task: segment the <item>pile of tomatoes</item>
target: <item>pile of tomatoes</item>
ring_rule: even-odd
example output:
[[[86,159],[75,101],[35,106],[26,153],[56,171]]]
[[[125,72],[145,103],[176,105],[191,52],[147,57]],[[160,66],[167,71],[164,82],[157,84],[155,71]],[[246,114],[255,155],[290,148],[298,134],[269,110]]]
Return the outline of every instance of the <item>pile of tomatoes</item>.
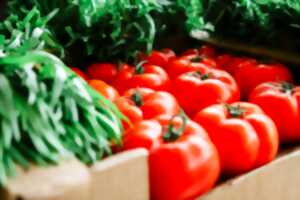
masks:
[[[299,110],[300,96],[300,87],[296,87],[291,73],[284,65],[276,63],[262,63],[257,60],[246,57],[239,57],[228,54],[218,54],[214,48],[208,46],[204,46],[199,49],[191,49],[178,56],[170,49],[154,51],[149,55],[140,56],[141,62],[134,66],[126,64],[96,63],[88,67],[85,73],[73,68],[78,74],[88,81],[91,86],[108,99],[114,102],[125,117],[123,123],[125,131],[122,150],[144,147],[149,151],[149,162],[151,198],[158,200],[182,200],[193,199],[211,189],[217,182],[221,174],[232,176],[240,174],[261,166],[273,160],[277,154],[280,143],[300,141],[300,114]]]

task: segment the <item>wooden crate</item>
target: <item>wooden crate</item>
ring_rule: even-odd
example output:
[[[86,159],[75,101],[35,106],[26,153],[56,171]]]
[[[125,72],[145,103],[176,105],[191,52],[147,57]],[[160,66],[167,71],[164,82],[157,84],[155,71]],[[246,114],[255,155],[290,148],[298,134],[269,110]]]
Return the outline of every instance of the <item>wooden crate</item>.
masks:
[[[124,152],[110,157],[101,161],[93,166],[88,168],[75,159],[71,159],[62,163],[58,166],[44,168],[32,166],[29,171],[18,170],[18,176],[14,178],[10,179],[6,187],[0,190],[0,200],[118,200],[148,200],[149,198],[147,151],[143,149],[137,149],[130,151]]]
[[[299,188],[300,182],[300,148],[294,148],[284,152],[279,155],[278,158],[269,164],[255,170],[251,172],[228,181],[218,186],[206,195],[197,199],[202,200],[300,200],[300,192]]]

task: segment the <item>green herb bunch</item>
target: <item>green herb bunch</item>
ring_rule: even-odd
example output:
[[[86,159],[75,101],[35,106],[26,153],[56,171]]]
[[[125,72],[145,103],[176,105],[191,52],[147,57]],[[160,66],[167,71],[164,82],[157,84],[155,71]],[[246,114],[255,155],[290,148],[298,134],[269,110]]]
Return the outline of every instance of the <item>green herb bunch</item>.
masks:
[[[86,82],[77,76],[58,58],[49,52],[56,51],[61,53],[61,49],[45,26],[51,16],[41,17],[38,10],[34,9],[28,13],[23,20],[13,15],[3,22],[0,27],[1,32],[0,37],[0,135],[0,185],[6,183],[7,178],[15,174],[16,164],[28,169],[30,162],[40,165],[56,164],[66,157],[75,156],[86,164],[90,164],[111,153],[110,147],[111,143],[120,144],[121,138],[121,125],[119,119],[122,117],[112,103],[105,99],[88,86]]]

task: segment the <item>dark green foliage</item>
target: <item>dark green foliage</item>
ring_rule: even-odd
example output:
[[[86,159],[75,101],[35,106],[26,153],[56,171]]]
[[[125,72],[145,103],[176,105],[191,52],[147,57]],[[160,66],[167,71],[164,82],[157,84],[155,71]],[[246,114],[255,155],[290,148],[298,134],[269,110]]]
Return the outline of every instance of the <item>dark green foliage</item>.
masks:
[[[299,37],[300,33],[300,0],[226,0],[222,1],[216,0],[202,0],[203,12],[199,15],[204,18],[204,22],[213,25],[214,30],[209,32],[211,35],[220,37],[238,39],[248,43],[252,43],[254,44],[280,48],[300,48],[300,41]]]
[[[45,0],[28,0],[22,5],[22,9],[19,8],[19,0],[8,1],[12,11],[20,15],[35,6],[40,10],[43,15],[46,15],[59,7],[59,12],[49,24],[49,29],[56,34],[57,38],[67,50],[71,58],[67,60],[75,64],[83,60],[82,59],[112,60],[116,58],[127,59],[134,57],[137,51],[144,51],[146,52],[151,50],[156,32],[156,26],[152,16],[162,11],[164,5],[168,4],[168,1],[144,0],[106,0],[102,1],[96,0],[53,0],[49,1]],[[80,60],[73,62],[78,57]]]

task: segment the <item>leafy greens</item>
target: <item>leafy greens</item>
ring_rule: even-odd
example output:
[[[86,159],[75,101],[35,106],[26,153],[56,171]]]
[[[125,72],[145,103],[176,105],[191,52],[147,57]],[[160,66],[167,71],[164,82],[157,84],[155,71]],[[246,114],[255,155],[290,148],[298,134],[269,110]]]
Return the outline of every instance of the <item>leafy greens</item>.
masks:
[[[114,105],[88,86],[86,82],[77,76],[57,57],[49,53],[47,49],[61,51],[61,47],[56,43],[51,34],[44,26],[52,15],[41,17],[37,9],[33,9],[22,19],[12,15],[0,25],[0,47],[0,162],[0,185],[6,183],[7,177],[15,175],[16,164],[28,169],[30,162],[40,165],[56,164],[66,157],[74,155],[86,164],[91,164],[111,153],[110,147],[111,143],[120,144],[121,138],[121,125],[119,120],[122,116],[118,112]]]

